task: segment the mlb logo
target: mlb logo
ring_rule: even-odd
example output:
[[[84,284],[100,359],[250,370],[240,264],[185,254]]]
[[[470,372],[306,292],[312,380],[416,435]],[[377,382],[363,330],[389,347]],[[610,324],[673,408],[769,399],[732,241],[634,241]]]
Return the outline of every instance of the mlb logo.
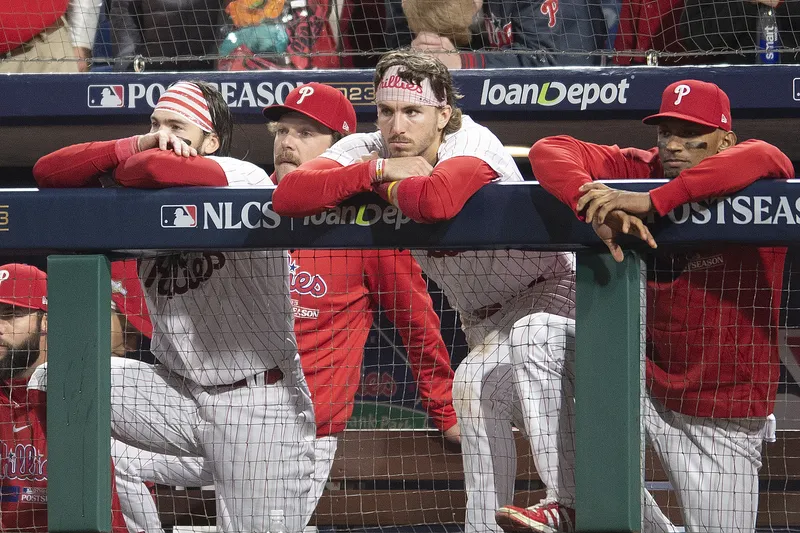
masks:
[[[161,208],[161,228],[192,228],[197,227],[197,209],[196,205],[163,205]]]
[[[88,85],[88,108],[120,108],[124,107],[124,85]]]

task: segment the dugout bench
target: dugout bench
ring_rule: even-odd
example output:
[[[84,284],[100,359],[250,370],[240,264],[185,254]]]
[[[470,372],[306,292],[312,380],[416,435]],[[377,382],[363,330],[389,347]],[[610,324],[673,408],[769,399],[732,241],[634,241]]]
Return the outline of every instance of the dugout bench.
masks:
[[[311,521],[312,525],[344,528],[379,527],[389,528],[416,525],[463,524],[465,513],[462,464],[459,452],[448,449],[438,432],[426,430],[350,430],[342,434],[327,488]],[[757,527],[786,529],[800,527],[800,431],[778,431],[776,443],[765,443],[760,479],[761,491]],[[215,504],[213,490],[179,489],[157,485],[158,507],[164,527],[214,524]],[[544,494],[525,439],[517,433],[518,468],[515,504],[525,506],[535,504]],[[665,488],[667,477],[655,454],[648,450],[645,458],[646,480],[653,483],[652,494],[675,525],[683,524],[674,494]]]

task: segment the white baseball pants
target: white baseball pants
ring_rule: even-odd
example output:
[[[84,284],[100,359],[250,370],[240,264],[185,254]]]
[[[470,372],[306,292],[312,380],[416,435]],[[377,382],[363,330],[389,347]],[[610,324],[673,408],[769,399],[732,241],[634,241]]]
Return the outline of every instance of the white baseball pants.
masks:
[[[753,532],[758,502],[758,471],[761,465],[761,441],[775,436],[767,419],[718,419],[691,417],[666,409],[645,392],[642,399],[642,426],[667,473],[682,509],[686,532]],[[547,488],[547,498],[574,507],[574,320],[541,313],[529,316],[515,323],[512,333],[512,358],[518,392],[525,414],[528,434],[537,436],[530,439],[536,467]],[[643,493],[643,532],[676,532],[675,527],[663,513],[646,489]]]
[[[512,363],[511,336],[514,322],[536,311],[548,311],[571,316],[574,305],[572,298],[573,278],[569,277],[549,280],[535,285],[510,302],[506,303],[501,310],[484,320],[472,322],[467,314],[461,316],[470,351],[467,357],[456,369],[453,388],[453,403],[459,422],[467,499],[465,533],[502,531],[495,521],[495,513],[498,508],[512,503],[516,473],[516,451],[511,424],[525,431],[529,426],[524,419],[525,408],[517,394]]]
[[[173,486],[198,487],[213,484],[213,473],[206,465],[206,460],[199,456],[175,456],[150,452],[129,446],[112,438],[112,456],[115,460],[117,489],[123,514],[130,532],[158,533],[163,531],[156,503],[144,482],[148,481],[164,485]],[[313,512],[323,492],[331,470],[338,442],[337,436],[326,436],[315,440],[315,458],[313,476],[313,487],[309,494],[310,499],[307,509]]]
[[[113,437],[136,448],[167,455],[204,457],[205,467],[212,472],[216,491],[218,528],[225,532],[264,532],[269,526],[269,511],[283,509],[289,532],[301,532],[311,515],[308,505],[314,465],[315,422],[310,397],[299,362],[296,356],[290,368],[284,369],[283,379],[269,386],[254,378],[240,388],[200,386],[170,372],[162,366],[153,366],[130,359],[112,358],[111,420]]]

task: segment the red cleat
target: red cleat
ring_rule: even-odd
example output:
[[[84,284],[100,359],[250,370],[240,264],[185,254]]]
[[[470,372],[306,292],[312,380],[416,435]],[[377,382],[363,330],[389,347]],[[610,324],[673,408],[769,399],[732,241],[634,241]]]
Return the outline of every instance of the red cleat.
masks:
[[[563,506],[556,502],[551,501],[547,502],[543,501],[538,504],[527,508],[512,506],[505,506],[496,511],[496,521],[506,533],[528,533],[532,532],[545,533],[574,533],[575,513],[574,509]]]

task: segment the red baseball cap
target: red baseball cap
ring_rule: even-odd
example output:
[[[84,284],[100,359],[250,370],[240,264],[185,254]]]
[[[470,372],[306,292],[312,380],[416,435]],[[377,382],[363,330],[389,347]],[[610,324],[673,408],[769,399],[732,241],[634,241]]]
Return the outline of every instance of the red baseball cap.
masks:
[[[333,130],[344,135],[355,132],[357,127],[356,114],[353,106],[343,93],[331,86],[314,82],[293,89],[287,96],[283,105],[276,104],[265,108],[262,113],[269,121],[276,121],[287,112],[293,111],[303,114]]]
[[[732,122],[729,97],[716,84],[695,80],[682,80],[669,85],[663,92],[661,105],[659,113],[642,119],[645,124],[658,124],[662,118],[675,118],[703,125],[722,129],[731,132]]]
[[[112,262],[111,267],[112,289],[112,303],[116,310],[123,314],[130,325],[149,338],[152,338],[153,328],[149,315],[145,298],[137,272],[137,262],[134,258],[130,260]]]
[[[47,277],[44,272],[33,266],[22,264],[12,263],[0,266],[0,302],[6,304],[38,310],[47,311]]]

